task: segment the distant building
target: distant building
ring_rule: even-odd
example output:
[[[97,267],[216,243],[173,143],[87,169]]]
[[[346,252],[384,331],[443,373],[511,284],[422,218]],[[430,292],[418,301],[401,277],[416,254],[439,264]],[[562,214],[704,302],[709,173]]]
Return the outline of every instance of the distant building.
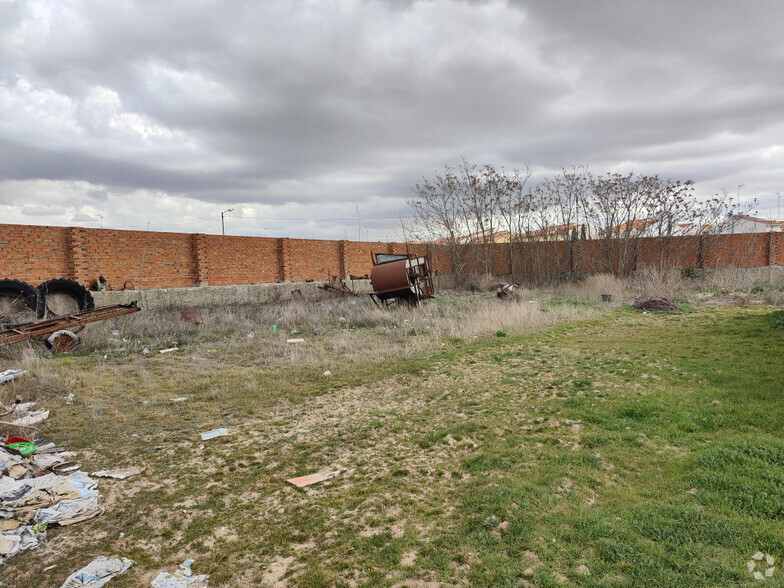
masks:
[[[770,220],[754,217],[747,215],[740,215],[730,214],[726,228],[721,232],[725,234],[744,233],[781,232],[784,230],[784,221],[778,220]]]

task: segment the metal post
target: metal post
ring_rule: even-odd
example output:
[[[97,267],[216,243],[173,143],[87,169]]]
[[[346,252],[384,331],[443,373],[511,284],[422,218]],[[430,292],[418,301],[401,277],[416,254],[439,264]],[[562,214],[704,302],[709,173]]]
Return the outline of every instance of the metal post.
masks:
[[[226,234],[225,233],[224,214],[227,213],[231,212],[235,209],[231,208],[221,212],[222,236]]]

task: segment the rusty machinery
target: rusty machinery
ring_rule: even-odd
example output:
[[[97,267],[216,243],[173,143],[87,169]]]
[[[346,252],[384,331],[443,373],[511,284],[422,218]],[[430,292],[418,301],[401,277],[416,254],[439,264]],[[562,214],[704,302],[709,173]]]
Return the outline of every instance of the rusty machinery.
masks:
[[[0,332],[0,345],[7,345],[30,339],[45,341],[48,347],[55,352],[64,352],[73,350],[78,344],[79,340],[76,334],[88,324],[137,312],[141,310],[135,301],[128,304],[121,304],[97,308],[84,312],[65,315],[42,321],[20,325],[17,325]]]
[[[373,256],[373,267],[371,271],[371,284],[373,291],[371,295],[376,304],[380,303],[388,306],[393,301],[398,304],[418,305],[422,300],[433,297],[434,289],[427,255],[419,257],[408,254],[393,254],[377,253]]]

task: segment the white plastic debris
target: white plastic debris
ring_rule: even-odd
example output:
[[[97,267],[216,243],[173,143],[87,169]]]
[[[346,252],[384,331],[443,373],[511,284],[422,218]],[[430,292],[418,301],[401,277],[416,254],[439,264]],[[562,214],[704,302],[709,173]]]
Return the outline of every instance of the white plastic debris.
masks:
[[[182,402],[187,400],[189,398],[187,397],[179,397],[177,398],[173,398],[169,400],[172,402]]]
[[[158,351],[157,353],[159,354],[163,354],[175,351],[177,351],[180,349],[177,347],[173,347],[171,348],[163,349]]]
[[[346,318],[341,316],[338,320],[341,323],[346,323],[347,321],[347,319]]]
[[[20,377],[28,373],[26,370],[19,370],[10,369],[0,372],[0,384],[4,384]]]
[[[149,349],[145,347],[142,352],[142,354],[146,355],[151,353]]]
[[[134,561],[124,558],[108,558],[104,556],[100,556],[89,564],[69,576],[60,588],[72,588],[81,587],[98,588],[104,585],[113,578],[123,573],[129,569]]]
[[[204,441],[212,439],[219,437],[226,436],[229,434],[227,428],[219,428],[201,434],[201,439]]]
[[[323,373],[323,376],[327,376],[328,377],[332,375],[331,373],[332,372],[328,370]]]
[[[305,341],[305,339],[301,338],[289,338],[291,339],[287,339],[287,343],[304,343]]]
[[[69,394],[66,398],[66,404],[73,404],[73,403],[75,396],[73,393],[69,393]]]
[[[190,566],[194,563],[194,559],[186,559],[178,568],[174,573],[161,572],[151,583],[151,588],[207,588],[209,575],[205,574],[193,576]]]
[[[123,480],[132,476],[137,475],[146,469],[142,466],[134,466],[127,468],[117,468],[109,470],[104,470],[93,472],[91,475],[95,477],[105,477]]]
[[[49,417],[49,410],[35,410],[27,413],[11,422],[12,424],[18,426],[30,426],[38,424]]]

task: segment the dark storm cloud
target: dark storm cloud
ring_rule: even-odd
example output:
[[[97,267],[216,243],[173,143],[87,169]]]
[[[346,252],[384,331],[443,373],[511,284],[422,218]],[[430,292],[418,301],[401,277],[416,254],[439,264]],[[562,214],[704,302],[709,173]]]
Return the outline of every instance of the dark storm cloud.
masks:
[[[696,179],[705,194],[742,183],[759,192],[783,190],[784,87],[780,84],[784,47],[779,27],[784,11],[774,2],[720,6],[712,2],[378,2],[171,2],[48,2],[0,0],[0,181],[13,181],[13,192],[0,187],[0,203],[16,222],[35,222],[34,212],[15,196],[29,182],[27,195],[46,185],[49,211],[58,210],[51,182],[71,182],[72,211],[89,217],[127,193],[159,204],[155,211],[162,222],[181,220],[185,209],[195,220],[218,207],[246,204],[246,217],[291,213],[284,207],[306,206],[316,217],[349,216],[356,206],[373,209],[378,216],[404,213],[409,187],[445,163],[467,159],[519,168],[530,162],[540,172],[583,163],[599,172],[620,167]],[[127,225],[147,219],[130,209],[114,222]]]

